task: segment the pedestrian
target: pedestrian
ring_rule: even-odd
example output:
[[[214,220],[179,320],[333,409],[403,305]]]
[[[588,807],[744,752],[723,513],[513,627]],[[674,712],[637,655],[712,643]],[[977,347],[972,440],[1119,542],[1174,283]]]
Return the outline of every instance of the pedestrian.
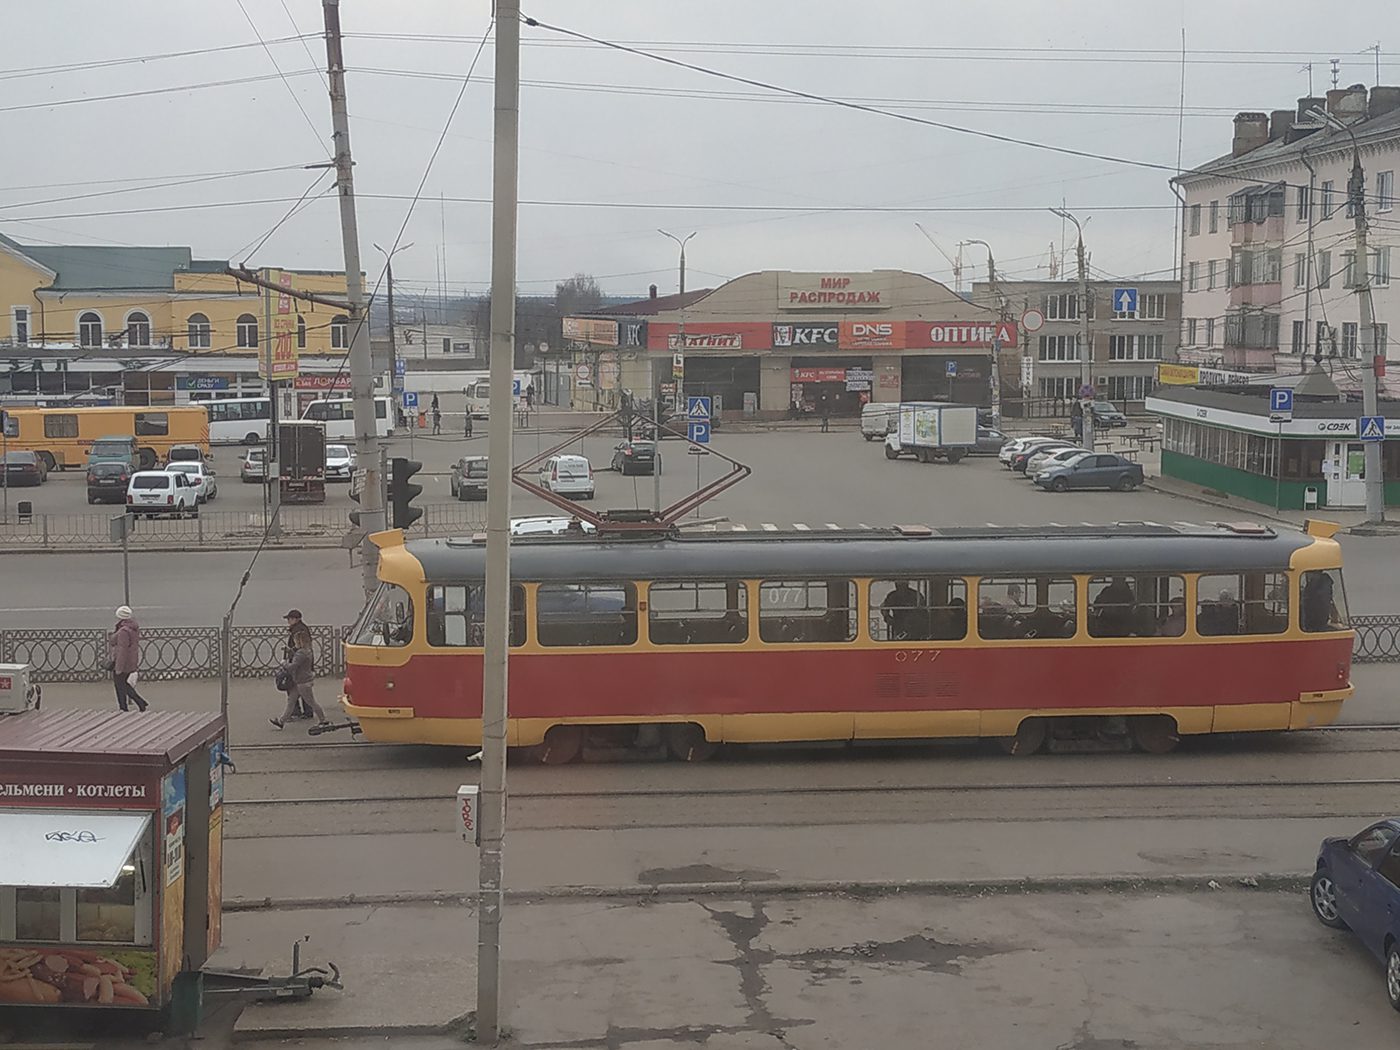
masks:
[[[133,702],[141,713],[148,709],[148,703],[134,688],[139,675],[140,651],[140,629],[129,606],[123,605],[115,610],[115,627],[109,636],[109,652],[108,665],[113,675],[114,688],[119,709],[123,711],[129,710],[128,701]]]
[[[829,432],[830,410],[830,403],[824,395],[820,403],[821,432],[825,433]]]
[[[436,412],[440,411],[440,406],[438,394],[434,393],[431,400],[431,410],[436,413]]]
[[[527,409],[533,409],[534,403],[534,388],[531,381],[526,387],[524,395]]]
[[[432,419],[432,435],[439,435],[441,431],[441,412],[436,403],[436,397],[431,411]]]
[[[286,707],[281,717],[269,718],[270,723],[279,730],[284,727],[285,722],[294,718],[299,703],[304,703],[316,720],[318,725],[327,725],[328,721],[323,710],[315,699],[313,689],[315,673],[312,637],[308,626],[304,623],[300,610],[290,609],[284,617],[288,625],[290,654],[278,671],[278,676],[284,680],[290,678]]]
[[[471,438],[473,435],[473,419],[469,409],[465,412],[464,429],[465,438]]]

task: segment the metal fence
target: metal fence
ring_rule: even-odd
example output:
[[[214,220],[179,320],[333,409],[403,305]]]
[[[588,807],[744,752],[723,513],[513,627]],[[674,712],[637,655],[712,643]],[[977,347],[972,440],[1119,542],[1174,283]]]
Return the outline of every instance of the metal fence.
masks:
[[[197,518],[136,517],[127,542],[134,548],[175,543],[192,547],[218,547],[259,541],[268,527],[263,511],[201,510]],[[81,546],[120,547],[111,538],[111,520],[121,511],[114,507],[111,513],[65,514],[34,514],[26,520],[0,524],[0,548],[48,548]],[[279,513],[280,536],[297,541],[340,540],[351,531],[347,509],[321,506],[284,506]],[[485,521],[480,504],[455,502],[422,505],[423,515],[408,531],[410,536],[461,535],[485,530]]]
[[[44,629],[0,630],[0,663],[28,663],[33,669],[38,682],[95,682],[107,679],[108,633],[105,629]],[[220,676],[223,657],[219,627],[155,627],[142,629],[140,675],[144,680],[170,680],[212,678]],[[285,626],[235,626],[230,632],[230,661],[232,677],[247,678],[270,676],[282,662],[288,632]],[[311,627],[316,673],[337,676],[344,673],[344,628]]]
[[[107,678],[108,631],[101,629],[43,629],[0,630],[0,663],[30,663],[38,682],[97,682]],[[219,676],[222,660],[219,628],[215,627],[143,628],[141,644],[141,676],[148,681],[211,678]],[[270,676],[280,664],[288,632],[284,626],[235,626],[230,633],[231,675],[238,678]],[[1353,656],[1355,663],[1400,663],[1400,614],[1354,616],[1351,623],[1356,632]],[[344,639],[348,628],[312,627],[316,671],[324,676],[344,674]]]

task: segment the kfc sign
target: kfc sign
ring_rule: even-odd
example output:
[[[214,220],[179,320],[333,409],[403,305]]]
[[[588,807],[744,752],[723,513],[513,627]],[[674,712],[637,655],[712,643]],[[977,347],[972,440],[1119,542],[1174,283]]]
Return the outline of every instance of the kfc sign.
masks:
[[[875,349],[902,349],[905,345],[905,323],[884,321],[849,321],[840,323],[839,344],[842,349],[860,350]]]
[[[672,350],[742,350],[743,342],[741,333],[698,333],[688,332],[668,335],[668,348]]]
[[[812,347],[817,348],[834,348],[838,346],[838,326],[834,324],[773,324],[772,329],[772,348]]]
[[[920,348],[963,348],[992,349],[995,340],[1000,340],[1001,349],[1017,348],[1017,324],[1010,322],[986,321],[974,321],[968,322],[950,321],[946,322],[922,322],[909,324],[908,346]]]
[[[880,273],[838,274],[782,273],[779,277],[778,304],[781,309],[831,309],[842,310],[886,309],[890,304],[890,292],[887,275]]]

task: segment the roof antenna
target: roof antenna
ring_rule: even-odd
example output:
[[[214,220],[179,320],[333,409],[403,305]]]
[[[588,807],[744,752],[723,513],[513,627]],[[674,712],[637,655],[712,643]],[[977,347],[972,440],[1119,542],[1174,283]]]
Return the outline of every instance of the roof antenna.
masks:
[[[1330,58],[1331,68],[1331,75],[1332,87],[1334,90],[1338,88],[1340,71],[1340,58]]]
[[[1310,62],[1299,68],[1298,72],[1306,72],[1308,76],[1308,96],[1312,98],[1313,92],[1313,63]]]

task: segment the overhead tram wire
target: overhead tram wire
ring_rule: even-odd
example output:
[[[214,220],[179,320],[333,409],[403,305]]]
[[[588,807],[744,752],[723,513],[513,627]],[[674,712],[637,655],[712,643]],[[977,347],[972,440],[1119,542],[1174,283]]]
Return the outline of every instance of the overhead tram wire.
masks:
[[[36,110],[145,97],[221,87],[236,86],[270,81],[282,78],[315,74],[319,70],[305,69],[283,74],[267,74],[169,86],[103,95],[87,96],[5,106],[0,106],[0,113]]]
[[[23,67],[10,70],[0,71],[0,81],[12,80],[70,72],[81,72],[123,65],[144,64],[155,61],[222,53],[258,47],[259,43],[244,42],[206,48],[95,60],[46,66]],[[295,41],[299,37],[281,37],[264,42],[262,46],[279,45]],[[319,37],[320,34],[306,34],[310,37]]]
[[[71,202],[82,200],[191,185],[242,177],[303,169],[305,165],[294,164],[230,172],[212,173],[174,178],[170,181],[152,182],[141,185],[14,203],[0,204],[4,208],[19,208]],[[69,185],[82,185],[77,183]]]
[[[317,127],[310,117],[286,75],[261,34],[242,0],[235,0],[244,17],[277,73],[279,77],[318,143],[324,145],[323,131]]]

